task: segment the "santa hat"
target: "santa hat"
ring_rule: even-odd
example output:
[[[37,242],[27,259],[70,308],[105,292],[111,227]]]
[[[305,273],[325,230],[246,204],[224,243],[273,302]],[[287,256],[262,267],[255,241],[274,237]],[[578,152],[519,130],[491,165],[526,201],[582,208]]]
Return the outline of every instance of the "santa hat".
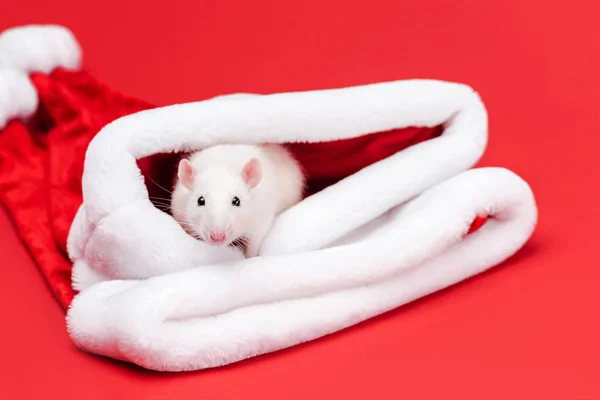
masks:
[[[86,351],[128,361],[150,369],[176,371],[214,367],[298,344],[342,329],[460,281],[497,264],[514,254],[530,237],[537,219],[535,202],[529,186],[515,174],[503,168],[470,169],[484,152],[487,135],[487,115],[479,96],[467,85],[431,80],[409,80],[330,90],[264,95],[234,95],[162,108],[119,94],[80,69],[80,50],[73,36],[62,27],[46,26],[18,28],[0,34],[0,170],[0,195],[55,295],[67,311],[67,326],[73,342]],[[212,247],[188,237],[171,216],[157,208],[149,198],[166,196],[177,154],[224,142],[285,143],[306,170],[312,195],[279,216],[261,247],[259,257],[245,259],[232,249]]]

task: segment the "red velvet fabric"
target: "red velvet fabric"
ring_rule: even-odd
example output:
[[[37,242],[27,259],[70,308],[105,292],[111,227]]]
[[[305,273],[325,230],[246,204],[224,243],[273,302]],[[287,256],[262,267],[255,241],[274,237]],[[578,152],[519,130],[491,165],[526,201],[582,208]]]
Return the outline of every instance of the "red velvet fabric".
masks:
[[[72,72],[58,69],[50,75],[34,74],[31,78],[39,94],[40,106],[36,115],[29,122],[13,121],[0,133],[0,199],[8,209],[23,240],[37,263],[49,286],[62,306],[66,308],[74,296],[71,286],[71,264],[67,256],[66,243],[69,227],[82,200],[81,181],[85,152],[90,141],[103,126],[119,117],[153,107],[147,102],[122,95],[96,80],[84,71]],[[312,144],[291,144],[290,148],[303,166],[308,176],[310,192],[315,192],[366,166],[391,155],[413,144],[439,136],[442,128],[406,128],[368,135],[353,139]],[[145,176],[150,195],[156,197],[167,197],[163,187],[170,188],[178,154],[159,154],[139,161],[139,165]],[[479,217],[472,225],[471,231],[478,229],[485,220]]]
[[[72,299],[74,294],[71,284],[71,264],[66,253],[66,241],[69,227],[82,200],[81,179],[86,148],[93,137],[105,125],[118,117],[152,107],[148,103],[123,96],[97,81],[84,72],[71,72],[56,69],[50,76],[35,73],[31,78],[39,94],[40,106],[37,114],[26,124],[15,119],[0,134],[0,199],[9,211],[21,237],[31,253],[59,303],[66,308]]]

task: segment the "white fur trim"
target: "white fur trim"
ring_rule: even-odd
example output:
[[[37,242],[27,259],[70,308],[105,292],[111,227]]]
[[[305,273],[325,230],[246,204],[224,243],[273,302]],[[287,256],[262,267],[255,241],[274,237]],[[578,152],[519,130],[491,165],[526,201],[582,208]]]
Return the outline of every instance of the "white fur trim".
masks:
[[[48,73],[59,66],[69,69],[79,69],[81,60],[81,50],[76,40],[70,31],[64,27],[53,25],[30,25],[6,30],[0,34],[0,66],[7,66],[27,72],[39,72]]]
[[[36,91],[26,74],[16,69],[6,68],[0,68],[0,130],[4,128],[8,121],[14,118],[25,118],[35,113],[38,105],[38,99]]]
[[[502,261],[513,253],[527,240],[535,224],[536,212],[529,186],[505,169],[481,169],[466,172],[429,191],[398,213],[391,213],[387,218],[398,222],[390,231],[349,248],[333,248],[319,252],[250,259],[236,265],[204,267],[161,276],[144,281],[109,281],[91,287],[76,298],[69,313],[68,322],[70,335],[78,345],[89,351],[136,363],[147,368],[172,371],[214,367],[293,345],[334,332],[464,279]],[[489,212],[497,218],[464,240],[459,241],[476,212]],[[432,202],[441,207],[432,213]]]
[[[69,254],[75,263],[74,280],[81,291],[68,312],[68,330],[76,345],[88,351],[129,361],[151,369],[175,371],[214,367],[297,344],[334,332],[471,276],[508,258],[527,241],[538,217],[532,193],[525,182],[507,170],[490,168],[466,171],[481,157],[487,139],[487,116],[480,98],[467,86],[439,81],[411,80],[333,90],[259,96],[239,95],[151,110],[124,117],[106,126],[88,146],[83,183],[84,200],[69,235]],[[152,207],[135,159],[159,152],[189,150],[224,142],[266,142],[319,141],[346,138],[408,126],[432,126],[444,123],[443,136],[414,146],[366,168],[293,207],[279,217],[260,250],[261,257],[245,260],[229,249],[214,248],[188,237],[173,219]],[[476,215],[493,215],[492,219],[477,232],[462,239]]]
[[[38,103],[38,96],[28,77],[28,73],[37,72],[48,73],[59,66],[69,69],[78,69],[81,59],[81,52],[79,46],[70,31],[63,27],[51,25],[41,26],[33,25],[13,28],[0,33],[0,129],[3,129],[7,122],[14,118],[25,118],[30,116],[36,111]]]

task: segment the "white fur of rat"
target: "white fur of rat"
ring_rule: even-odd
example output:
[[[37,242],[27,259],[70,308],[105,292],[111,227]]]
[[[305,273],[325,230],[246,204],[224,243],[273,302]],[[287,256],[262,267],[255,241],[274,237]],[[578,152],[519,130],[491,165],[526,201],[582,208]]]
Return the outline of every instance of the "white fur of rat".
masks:
[[[171,211],[173,216],[185,230],[189,234],[210,244],[221,246],[240,245],[247,257],[256,256],[262,241],[268,232],[276,216],[302,199],[305,183],[304,175],[298,163],[284,146],[274,144],[256,145],[230,144],[210,147],[193,153],[187,158],[182,159],[178,166],[177,181],[171,198]]]

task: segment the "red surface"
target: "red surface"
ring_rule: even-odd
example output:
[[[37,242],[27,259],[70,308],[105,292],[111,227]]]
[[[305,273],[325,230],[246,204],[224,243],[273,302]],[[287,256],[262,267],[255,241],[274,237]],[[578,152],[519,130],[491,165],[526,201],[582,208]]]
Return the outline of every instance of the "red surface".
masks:
[[[540,224],[529,245],[509,262],[483,275],[346,331],[306,345],[221,369],[189,374],[155,374],[85,354],[74,349],[65,332],[63,314],[7,218],[0,215],[0,254],[4,275],[0,283],[0,311],[5,322],[0,334],[1,370],[0,398],[150,398],[154,399],[321,398],[375,398],[600,399],[600,272],[596,247],[600,215],[596,208],[600,169],[594,161],[600,149],[600,137],[595,133],[598,123],[600,49],[597,19],[600,8],[593,0],[562,3],[510,0],[500,2],[425,0],[421,2],[365,1],[243,2],[190,1],[175,2],[133,1],[82,2],[60,0],[12,2],[2,5],[0,28],[26,23],[55,22],[71,27],[83,45],[87,64],[98,77],[121,91],[160,104],[194,100],[234,91],[268,92],[332,87],[414,77],[431,77],[469,83],[480,92],[489,110],[491,139],[482,165],[501,165],[512,169],[531,183],[539,202]]]

